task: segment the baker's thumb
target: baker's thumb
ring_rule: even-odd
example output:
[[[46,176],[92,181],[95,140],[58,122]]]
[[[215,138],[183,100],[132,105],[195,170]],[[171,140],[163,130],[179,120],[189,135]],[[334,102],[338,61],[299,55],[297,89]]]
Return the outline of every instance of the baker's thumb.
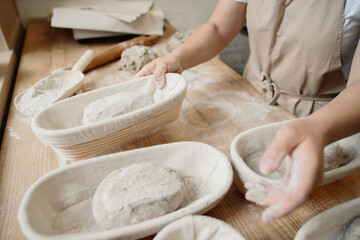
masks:
[[[299,144],[299,139],[297,131],[292,128],[292,126],[286,125],[280,129],[277,134],[275,138],[265,153],[260,163],[260,171],[264,174],[268,174],[273,172],[278,169],[285,157],[289,155],[290,156],[295,147]]]
[[[159,88],[163,88],[163,87],[165,84],[165,74],[167,71],[167,65],[163,63],[158,63],[153,73],[154,78],[156,86]]]
[[[147,76],[152,75],[156,65],[153,60],[153,62],[151,62],[145,65],[140,71],[136,73],[134,77],[135,79],[138,78]]]

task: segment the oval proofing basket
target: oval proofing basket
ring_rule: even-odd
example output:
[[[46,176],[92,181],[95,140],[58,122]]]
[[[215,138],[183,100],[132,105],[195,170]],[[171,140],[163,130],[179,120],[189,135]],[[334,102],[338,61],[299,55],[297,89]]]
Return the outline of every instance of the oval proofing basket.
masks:
[[[359,231],[360,209],[360,198],[356,198],[350,201],[349,201],[328,209],[312,218],[301,227],[295,236],[294,240],[308,240],[312,239],[323,240],[334,239],[332,240],[349,239],[359,239]]]
[[[77,162],[55,170],[45,175],[32,185],[23,198],[18,213],[18,221],[23,232],[28,239],[47,240],[65,240],[80,239],[84,240],[97,239],[137,239],[154,234],[168,224],[182,217],[193,214],[203,214],[215,206],[224,196],[232,185],[233,173],[229,161],[225,155],[209,145],[197,142],[178,142],[117,153]],[[106,229],[97,226],[93,217],[91,204],[94,193],[98,186],[107,175],[115,170],[137,163],[150,162],[171,168],[181,175],[186,187],[186,193],[183,201],[179,209],[164,215],[128,226]]]
[[[266,176],[261,174],[258,168],[261,158],[275,137],[278,130],[287,123],[295,120],[288,120],[269,124],[254,128],[243,132],[234,139],[231,146],[231,159],[234,171],[234,180],[239,190],[245,195],[246,190],[244,187],[244,183],[249,182],[257,182],[261,180],[265,180],[269,182],[277,181],[282,177],[276,172]],[[352,160],[345,165],[325,172],[324,175],[323,182],[319,185],[323,185],[335,181],[348,175],[360,168],[360,134],[356,134],[336,142],[343,148],[345,154],[351,155]]]
[[[116,145],[127,141],[149,131],[174,121],[177,119],[180,113],[182,103],[186,95],[187,82],[181,75],[170,73],[166,75],[166,83],[163,89],[157,89],[152,76],[131,80],[107,87],[98,89],[72,97],[54,104],[49,107],[35,116],[32,121],[31,126],[34,133],[44,144],[53,148],[60,156],[69,161],[71,161],[83,159]],[[149,92],[149,94],[157,94],[162,96],[160,99],[144,107],[112,118],[86,124],[82,122],[84,111],[89,104],[100,99],[116,94],[136,91]]]

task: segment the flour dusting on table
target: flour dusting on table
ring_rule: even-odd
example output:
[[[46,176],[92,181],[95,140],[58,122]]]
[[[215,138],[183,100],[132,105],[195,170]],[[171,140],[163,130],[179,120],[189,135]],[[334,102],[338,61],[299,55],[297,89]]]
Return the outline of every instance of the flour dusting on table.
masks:
[[[65,94],[69,90],[78,82],[82,79],[82,75],[78,75],[71,77],[54,77],[50,76],[41,80],[36,84],[30,88],[21,96],[19,98],[15,105],[18,111],[19,111],[26,116],[32,117],[39,112],[45,109]]]
[[[9,131],[9,135],[12,137],[16,138],[16,139],[20,140],[21,138],[20,134],[18,134],[18,133],[14,131],[13,127],[7,127],[8,131]]]

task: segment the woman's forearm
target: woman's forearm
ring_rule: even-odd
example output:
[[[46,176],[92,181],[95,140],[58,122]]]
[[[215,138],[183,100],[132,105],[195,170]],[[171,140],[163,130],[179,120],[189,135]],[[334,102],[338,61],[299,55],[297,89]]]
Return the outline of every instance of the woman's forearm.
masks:
[[[225,48],[241,29],[245,23],[246,4],[235,2],[232,0],[219,0],[215,10],[208,22],[207,22],[194,31],[186,42],[173,51],[171,54],[179,59],[183,69],[187,69],[209,60],[217,55]]]
[[[360,43],[359,41],[353,60],[349,78],[348,81],[351,84],[345,89],[333,100],[328,104],[307,118],[315,124],[317,124],[324,137],[325,145],[356,133],[360,131]]]

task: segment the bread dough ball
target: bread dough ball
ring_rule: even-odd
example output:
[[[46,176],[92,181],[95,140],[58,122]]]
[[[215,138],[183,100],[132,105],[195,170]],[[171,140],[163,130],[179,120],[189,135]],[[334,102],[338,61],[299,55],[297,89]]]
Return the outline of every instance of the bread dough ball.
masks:
[[[324,148],[324,172],[337,168],[347,163],[348,162],[344,162],[344,151],[342,147],[337,143],[332,143]],[[285,176],[286,168],[285,159],[281,164],[277,171],[281,176]]]
[[[128,113],[147,106],[155,102],[154,101],[151,93],[145,92],[134,92],[130,91],[128,92],[123,92],[109,96],[109,97],[102,98],[89,104],[84,110],[82,122],[86,124],[103,120],[112,118],[123,114]]]
[[[100,226],[107,229],[133,224],[160,216],[176,210],[181,204],[185,194],[185,186],[180,175],[173,170],[169,168],[150,163],[140,163],[131,165],[112,172],[101,182],[95,192],[92,203],[92,210],[95,221]]]
[[[333,169],[337,168],[344,164],[342,161],[343,160],[344,152],[343,148],[337,143],[335,143],[328,145],[324,150],[324,172],[329,171]]]
[[[206,216],[197,216],[189,215],[175,221],[171,223],[166,226],[157,234],[153,240],[245,240],[245,238],[236,230],[232,227],[226,223],[218,219]]]
[[[157,58],[157,56],[155,52],[149,47],[143,46],[139,46],[135,45],[123,51],[121,55],[120,64],[120,70],[123,70],[135,73],[137,72],[144,66],[148,63]]]
[[[186,41],[192,33],[192,31],[184,33],[182,32],[175,32],[170,38],[167,43],[166,47],[169,52],[173,51],[176,48]]]
[[[358,218],[353,219],[346,230],[342,239],[347,240],[349,240],[360,239],[360,216],[356,217]]]

